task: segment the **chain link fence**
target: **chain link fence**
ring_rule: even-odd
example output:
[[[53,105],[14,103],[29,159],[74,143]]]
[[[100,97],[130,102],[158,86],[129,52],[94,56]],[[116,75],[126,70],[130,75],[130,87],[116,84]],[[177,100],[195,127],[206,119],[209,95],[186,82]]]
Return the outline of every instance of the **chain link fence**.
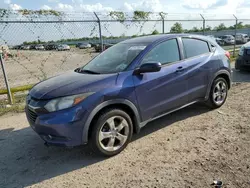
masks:
[[[233,15],[220,15],[180,14],[153,13],[147,12],[137,11],[129,13],[118,12],[100,13],[72,13],[52,11],[29,11],[25,10],[17,11],[0,10],[0,37],[1,53],[3,54],[6,74],[7,74],[10,87],[13,88],[20,86],[32,85],[48,78],[76,68],[82,66],[102,51],[116,43],[134,37],[154,34],[169,33],[194,33],[206,35],[213,35],[217,37],[228,34],[233,35],[238,32],[243,33],[250,34],[250,26],[245,25],[250,23],[245,17],[238,18]],[[6,90],[6,86],[2,72],[4,71],[0,68],[0,94]],[[0,95],[0,100],[6,99],[7,95]]]

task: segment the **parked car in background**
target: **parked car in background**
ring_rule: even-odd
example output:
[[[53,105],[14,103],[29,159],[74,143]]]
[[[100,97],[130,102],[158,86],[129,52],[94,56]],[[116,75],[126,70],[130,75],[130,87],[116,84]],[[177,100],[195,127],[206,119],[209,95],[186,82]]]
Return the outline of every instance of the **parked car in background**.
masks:
[[[216,42],[221,46],[224,46],[225,44],[224,40],[220,39],[221,38],[216,38]]]
[[[98,44],[96,43],[88,43],[92,46],[91,47],[95,48]]]
[[[221,48],[215,41],[205,36],[186,34],[166,34],[140,37],[127,40],[117,44],[101,53],[87,64],[72,71],[46,80],[35,85],[30,91],[26,101],[26,112],[27,118],[33,130],[45,141],[46,145],[75,146],[89,143],[93,150],[103,155],[110,156],[116,155],[124,149],[131,140],[133,133],[139,133],[141,128],[151,121],[197,102],[204,102],[213,109],[219,108],[225,103],[231,83],[230,53]]]
[[[76,48],[78,48],[82,45],[84,45],[89,44],[91,48],[93,46],[89,43],[85,42],[80,42],[82,43],[77,43],[76,46]]]
[[[25,50],[30,50],[30,45],[26,45],[22,46],[22,49]]]
[[[40,44],[38,45],[36,45],[35,48],[37,50],[45,50],[45,49],[44,45]]]
[[[31,44],[30,46],[30,50],[36,50],[36,44]]]
[[[70,46],[65,44],[60,44],[57,46],[57,50],[60,51],[65,51],[70,50]]]
[[[220,37],[225,43],[225,44],[229,45],[233,45],[235,43],[235,39],[234,36],[230,35],[225,35],[221,37]]]
[[[250,70],[250,42],[249,42],[245,44],[240,48],[239,52],[238,56],[239,55],[237,59],[236,60],[235,65],[235,69],[238,70]]]
[[[76,48],[80,48],[78,47],[83,43],[77,43],[76,46]]]
[[[53,43],[49,43],[49,44],[44,45],[46,51],[47,50],[56,50],[58,45]]]
[[[17,45],[13,47],[14,50],[18,50],[21,49],[22,45]]]
[[[207,36],[209,37],[217,42],[220,46],[224,46],[225,44],[224,40],[223,40],[220,38],[216,37],[212,35]]]
[[[247,34],[237,33],[235,39],[237,43],[244,44],[248,42],[249,40],[249,38]]]
[[[25,46],[26,45],[20,45],[20,48],[18,49],[23,50]]]
[[[111,47],[112,46],[114,45],[109,43],[104,43],[103,46],[103,51]],[[102,48],[101,50],[101,45],[99,44],[98,43],[95,47],[95,51],[97,52],[101,52]]]
[[[91,48],[91,44],[87,43],[83,43],[78,47],[81,49]]]

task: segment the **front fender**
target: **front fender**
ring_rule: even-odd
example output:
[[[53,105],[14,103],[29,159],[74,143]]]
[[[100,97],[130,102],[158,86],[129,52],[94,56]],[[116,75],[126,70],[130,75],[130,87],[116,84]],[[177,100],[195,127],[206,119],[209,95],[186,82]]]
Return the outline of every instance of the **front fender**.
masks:
[[[88,142],[88,135],[90,126],[93,119],[96,114],[101,110],[110,105],[118,104],[116,105],[122,104],[127,106],[132,110],[135,115],[135,126],[134,124],[137,133],[138,133],[140,129],[139,125],[141,121],[140,115],[137,108],[133,103],[126,99],[112,99],[114,100],[109,100],[102,103],[97,106],[92,110],[87,119],[84,126],[83,130],[82,139],[82,143],[85,144]]]

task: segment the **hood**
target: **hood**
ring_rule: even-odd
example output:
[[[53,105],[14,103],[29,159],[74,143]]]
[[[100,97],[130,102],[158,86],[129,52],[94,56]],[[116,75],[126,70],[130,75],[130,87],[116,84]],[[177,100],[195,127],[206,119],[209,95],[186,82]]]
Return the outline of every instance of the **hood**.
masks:
[[[83,93],[90,92],[96,92],[104,88],[111,87],[115,85],[117,74],[99,74],[101,75],[91,74],[79,73],[72,71],[69,72],[55,77],[54,77],[39,83],[33,87],[30,91],[31,98],[32,97],[36,99],[49,99],[66,96]]]

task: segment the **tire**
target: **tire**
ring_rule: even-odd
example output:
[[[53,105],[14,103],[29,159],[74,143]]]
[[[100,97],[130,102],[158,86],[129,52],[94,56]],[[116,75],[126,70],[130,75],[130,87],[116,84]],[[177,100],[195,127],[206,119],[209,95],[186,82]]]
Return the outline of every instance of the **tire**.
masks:
[[[235,62],[235,70],[239,70],[240,72],[240,69],[237,62]]]
[[[92,149],[94,152],[108,157],[116,155],[126,148],[132,137],[133,129],[133,125],[132,121],[130,117],[127,113],[122,110],[114,108],[105,111],[99,115],[99,116],[95,122],[93,122],[93,128],[91,128],[90,139],[90,145]],[[122,121],[123,123],[120,122]]]
[[[217,77],[213,82],[212,86],[211,87],[208,100],[206,101],[206,105],[210,107],[212,109],[216,109],[221,107],[226,101],[228,93],[228,85],[227,81],[223,78],[221,77]],[[217,98],[215,97],[216,95],[217,97]]]

